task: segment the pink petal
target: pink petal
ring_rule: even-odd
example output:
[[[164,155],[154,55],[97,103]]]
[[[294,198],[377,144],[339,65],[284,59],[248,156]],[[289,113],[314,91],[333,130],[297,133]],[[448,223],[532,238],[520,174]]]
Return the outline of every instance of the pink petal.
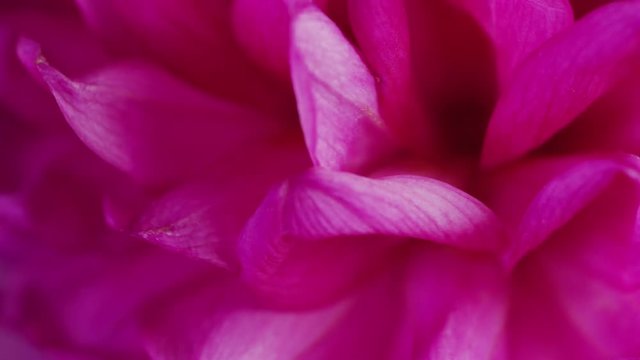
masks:
[[[289,33],[290,17],[284,0],[235,0],[233,11],[233,21],[234,29],[240,43],[254,60],[283,79],[289,79],[289,61],[288,57],[289,43]]]
[[[615,183],[578,216],[554,236],[546,249],[535,256],[535,274],[549,285],[547,292],[555,294],[558,309],[565,315],[567,324],[582,340],[571,350],[590,349],[589,358],[621,358],[637,356],[640,352],[636,334],[640,331],[640,267],[637,260],[640,255],[640,246],[638,242],[638,224],[640,204],[640,189],[638,179],[618,178]],[[579,352],[570,356],[575,358]]]
[[[596,101],[571,124],[551,140],[546,148],[558,152],[613,151],[640,154],[640,123],[636,120],[640,118],[640,104],[637,100],[640,95],[640,77],[635,76],[627,79]]]
[[[577,18],[582,17],[600,7],[618,0],[571,0],[572,6]]]
[[[78,5],[88,25],[109,42],[114,49],[127,52],[137,56],[141,55],[165,65],[173,72],[195,84],[211,91],[216,95],[243,103],[259,106],[265,110],[282,112],[290,110],[291,100],[287,91],[270,81],[243,53],[234,38],[231,21],[231,1],[217,0],[212,1],[152,0],[77,0]]]
[[[288,358],[295,358],[321,334],[346,310],[343,304],[327,309],[305,313],[285,313],[257,307],[248,294],[231,283],[215,279],[216,283],[192,295],[176,299],[175,304],[167,310],[163,309],[149,315],[147,348],[152,359],[162,360],[207,358],[212,359],[255,358],[265,359]],[[160,321],[160,316],[166,317]]]
[[[512,84],[501,96],[490,123],[485,140],[483,152],[483,163],[487,166],[494,166],[514,159],[530,151],[543,143],[573,120],[594,101],[613,88],[621,80],[634,71],[640,61],[640,42],[636,41],[640,34],[640,4],[636,2],[620,2],[599,9],[578,22],[569,30],[551,40],[524,63],[514,75]]]
[[[477,22],[469,13],[455,6],[448,0],[423,1],[419,0],[408,0],[406,6],[410,30],[412,69],[412,75],[418,85],[419,100],[428,109],[424,121],[434,121],[429,127],[437,134],[433,138],[438,144],[440,152],[434,154],[434,158],[450,157],[451,153],[467,157],[478,153],[482,143],[482,139],[490,114],[493,109],[498,88],[494,51],[490,39]]]
[[[423,150],[427,147],[434,148],[433,129],[429,129],[430,122],[425,119],[425,109],[420,105],[412,67],[410,30],[407,15],[407,8],[403,2],[390,0],[383,1],[361,0],[349,1],[349,13],[358,43],[375,79],[380,101],[381,112],[389,127],[393,130],[403,143]]]
[[[157,297],[180,286],[201,274],[206,273],[206,267],[201,264],[166,253],[151,251],[146,254],[132,254],[110,264],[78,289],[68,289],[68,293],[64,295],[62,309],[62,318],[73,339],[79,343],[88,345],[125,344],[130,341],[134,347],[139,346],[135,327],[137,317],[141,315],[144,308]]]
[[[489,194],[488,203],[505,222],[511,234],[512,243],[502,258],[508,266],[513,266],[523,257],[546,241],[552,233],[566,224],[605,190],[620,175],[636,178],[640,167],[638,159],[630,157],[574,157],[550,159],[543,159],[524,164],[512,169],[496,174],[487,186]]]
[[[258,140],[276,133],[273,122],[249,111],[198,92],[162,71],[148,64],[136,62],[122,63],[104,69],[79,82],[70,80],[40,58],[36,63],[70,125],[87,146],[108,162],[143,182],[158,183],[177,180],[205,171],[211,166]]]
[[[527,259],[514,273],[510,296],[511,304],[509,311],[506,332],[508,347],[508,358],[530,360],[543,359],[592,359],[607,358],[604,354],[580,334],[579,330],[568,319],[568,312],[559,304],[555,293],[548,283],[554,275],[545,272]]]
[[[639,178],[619,177],[615,182],[566,228],[558,236],[560,244],[559,251],[575,269],[583,270],[590,277],[594,277],[623,292],[636,292],[640,287],[640,263],[636,260],[640,254],[639,231],[640,211]],[[568,250],[572,254],[565,254]]]
[[[162,196],[146,208],[133,227],[133,231],[139,236],[147,240],[187,254],[208,260],[224,267],[231,268],[236,265],[235,252],[236,241],[244,225],[258,206],[272,185],[281,182],[289,175],[309,167],[304,146],[291,146],[280,149],[262,144],[246,166],[220,170],[218,174],[179,187]]]
[[[453,0],[454,3],[469,12],[478,22],[492,39],[497,55],[499,74],[503,85],[507,83],[515,68],[530,54],[546,41],[555,35],[572,25],[573,21],[572,8],[567,0],[528,0],[524,1],[496,0]]]
[[[500,246],[502,239],[492,213],[480,203],[466,194],[439,181],[417,176],[393,176],[375,180],[345,173],[336,173],[317,170],[291,180],[271,192],[246,227],[240,241],[238,250],[246,281],[273,298],[295,301],[297,296],[303,302],[325,298],[350,286],[367,272],[374,260],[388,258],[388,249],[398,243],[391,238],[417,238],[475,250],[494,250]]]
[[[504,355],[504,329],[507,311],[506,275],[494,261],[461,253],[454,250],[435,247],[422,247],[414,249],[415,256],[410,261],[405,293],[406,299],[406,314],[403,346],[412,352],[411,358],[448,359],[501,359]]]
[[[340,32],[336,25],[317,9],[308,6],[295,15],[292,26],[291,62],[293,83],[298,103],[298,109],[309,152],[314,163],[325,168],[357,170],[369,165],[390,149],[386,126],[379,114],[374,79],[356,52]]]
[[[35,78],[28,73],[20,62],[20,53],[16,54],[16,46],[20,37],[25,36],[39,41],[50,56],[51,63],[62,65],[62,70],[74,75],[82,74],[94,67],[104,64],[108,57],[100,47],[95,39],[85,31],[78,19],[68,15],[60,14],[51,15],[34,11],[16,11],[4,13],[0,17],[0,102],[10,110],[32,124],[49,127],[63,125],[62,118],[53,98],[47,92],[44,86],[39,86]]]
[[[160,360],[204,358],[209,359],[236,359],[241,358],[254,359],[358,359],[387,358],[390,345],[395,335],[400,308],[398,300],[399,292],[391,293],[400,284],[395,272],[367,285],[362,291],[323,307],[304,311],[271,309],[260,305],[252,295],[232,281],[216,278],[197,292],[174,298],[168,305],[148,311],[148,347],[151,358]]]

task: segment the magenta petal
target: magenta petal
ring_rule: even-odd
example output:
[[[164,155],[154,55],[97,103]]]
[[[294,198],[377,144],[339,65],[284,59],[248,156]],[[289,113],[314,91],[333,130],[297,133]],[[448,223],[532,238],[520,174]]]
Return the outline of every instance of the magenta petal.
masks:
[[[608,357],[591,342],[583,337],[579,328],[574,327],[567,317],[567,313],[558,302],[556,295],[548,282],[556,276],[546,272],[535,264],[525,260],[522,266],[518,267],[514,273],[510,296],[511,304],[509,311],[506,332],[506,337],[508,345],[508,358],[528,360],[547,359],[599,359]]]
[[[267,359],[294,358],[301,353],[338,320],[345,312],[348,304],[340,303],[329,308],[305,312],[282,312],[260,308],[246,291],[233,282],[213,277],[207,286],[194,293],[179,297],[174,297],[174,301],[164,308],[149,312],[146,328],[147,338],[147,349],[151,357],[158,360],[201,359],[228,359],[253,358]]]
[[[531,53],[547,40],[572,25],[573,19],[571,4],[566,0],[519,1],[503,0],[453,0],[456,4],[470,13],[478,22],[492,39],[497,54],[498,72],[501,80],[501,84],[506,85],[516,67]]]
[[[409,263],[405,294],[406,298],[406,318],[404,322],[403,346],[413,352],[409,358],[432,359],[502,359],[505,354],[503,337],[508,307],[506,285],[506,276],[495,261],[462,253],[454,250],[435,247],[414,248],[415,255]]]
[[[624,175],[634,178],[638,176],[640,161],[633,156],[604,158],[592,157],[575,157],[539,160],[496,174],[489,186],[489,204],[505,222],[512,235],[512,242],[505,255],[504,259],[509,266],[516,264],[522,257],[542,244],[550,235],[568,222],[608,187],[617,176]]]
[[[622,179],[554,238],[554,246],[541,254],[539,263],[546,277],[557,295],[559,306],[566,312],[569,322],[584,336],[586,341],[599,349],[601,357],[623,358],[637,356],[640,352],[640,346],[635,335],[640,331],[640,268],[638,261],[640,254],[638,226],[640,203],[640,183],[637,178],[632,181],[624,181]]]
[[[196,91],[162,71],[147,64],[134,62],[115,65],[92,75],[81,82],[72,81],[39,58],[37,64],[69,123],[84,143],[105,160],[143,182],[159,183],[183,178],[206,170],[217,162],[262,138],[274,133],[273,122],[232,104],[223,102]]]
[[[234,28],[240,42],[255,61],[284,79],[289,79],[289,37],[290,17],[284,0],[235,0],[233,11]]]
[[[550,149],[567,152],[602,151],[602,150],[640,154],[640,123],[636,120],[640,118],[640,104],[637,100],[640,96],[640,76],[635,76],[627,79],[621,84],[600,98],[583,113],[567,128],[552,140],[549,145]]]
[[[433,129],[430,129],[425,118],[424,109],[418,99],[417,89],[412,68],[411,48],[407,10],[404,2],[391,0],[379,1],[365,0],[349,1],[349,13],[357,40],[366,61],[375,77],[380,100],[381,113],[389,126],[405,145],[419,149],[434,148]]]
[[[227,268],[236,267],[235,245],[243,227],[273,184],[281,182],[290,175],[308,167],[308,159],[303,145],[279,149],[263,144],[253,154],[252,159],[241,167],[231,165],[229,169],[218,168],[217,174],[176,188],[159,198],[146,208],[132,229],[136,235],[154,243],[204,259]],[[230,165],[238,160],[229,160]]]
[[[204,1],[158,0],[75,0],[88,25],[111,44],[114,49],[160,62],[171,70],[192,83],[212,91],[215,95],[243,103],[248,103],[270,111],[282,111],[281,106],[290,106],[289,93],[271,83],[247,57],[241,50],[234,38],[231,21],[231,2],[223,0]]]
[[[438,181],[417,176],[392,176],[376,180],[349,174],[316,170],[287,182],[272,192],[258,210],[245,228],[238,249],[246,280],[265,293],[292,298],[297,291],[303,299],[328,296],[356,281],[374,260],[379,261],[396,242],[389,239],[416,238],[476,250],[496,250],[503,241],[492,213],[480,203],[463,192]]]
[[[292,76],[301,121],[308,149],[314,163],[325,168],[336,169],[358,170],[376,160],[382,154],[389,150],[389,140],[386,126],[379,114],[375,82],[365,65],[334,23],[316,8],[306,7],[295,16],[292,26],[291,65]]]
[[[24,120],[40,125],[63,125],[62,117],[59,112],[51,95],[47,93],[45,87],[35,81],[39,76],[33,77],[25,70],[20,62],[22,46],[18,45],[19,38],[28,37],[41,43],[53,64],[62,66],[61,70],[74,75],[82,74],[92,68],[103,64],[108,57],[100,47],[96,39],[84,31],[81,23],[73,17],[62,14],[49,14],[32,11],[14,11],[0,14],[0,103],[14,113],[21,116]]]
[[[570,29],[554,38],[521,65],[515,74],[511,85],[501,96],[489,125],[483,149],[483,163],[488,166],[497,165],[514,159],[539,146],[568,124],[591,104],[637,68],[640,63],[640,42],[636,41],[640,34],[640,4],[636,2],[619,2],[599,9],[579,21]]]
[[[400,283],[396,274],[389,274],[366,286],[362,290],[329,305],[304,311],[272,309],[263,306],[245,289],[226,279],[212,278],[199,291],[173,298],[171,302],[157,309],[151,308],[147,315],[149,320],[146,327],[148,351],[153,359],[265,359],[367,359],[388,358],[389,348],[396,335],[398,316],[402,309],[397,288]]]

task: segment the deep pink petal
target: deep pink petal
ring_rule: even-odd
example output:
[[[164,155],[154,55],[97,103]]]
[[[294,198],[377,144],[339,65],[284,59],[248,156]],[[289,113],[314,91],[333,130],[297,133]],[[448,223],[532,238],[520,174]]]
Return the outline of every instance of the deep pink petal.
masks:
[[[379,97],[381,113],[386,122],[404,144],[420,150],[435,147],[434,129],[428,128],[432,123],[426,119],[425,110],[420,102],[412,66],[410,30],[406,5],[401,1],[383,1],[357,0],[348,2],[349,6],[349,13],[356,38],[363,53],[363,57],[370,67],[375,79]]]
[[[487,166],[497,165],[515,159],[537,147],[566,126],[590,105],[627,76],[637,70],[640,58],[640,2],[619,2],[599,9],[579,21],[570,29],[550,41],[520,66],[511,85],[500,98],[489,125],[483,149],[483,163]]]
[[[498,72],[503,86],[507,83],[515,68],[530,54],[543,43],[558,33],[569,27],[573,22],[572,8],[568,0],[529,0],[521,1],[499,0],[453,0],[453,3],[469,12],[478,22],[492,39],[497,56]]]
[[[638,220],[640,196],[638,179],[620,177],[600,196],[553,236],[540,252],[527,259],[514,276],[517,291],[514,295],[514,303],[511,333],[512,357],[519,358],[561,357],[566,358],[620,358],[638,356],[640,348],[634,335],[639,331],[640,308],[638,301],[640,285],[640,268],[637,261],[640,251],[638,243]]]
[[[208,260],[228,268],[236,265],[235,250],[236,241],[245,223],[250,217],[273,184],[281,182],[287,177],[308,167],[308,159],[303,145],[278,148],[262,144],[253,154],[253,158],[241,167],[232,166],[228,169],[217,168],[217,174],[179,187],[162,196],[147,207],[131,229],[137,236],[177,251]],[[245,152],[252,151],[246,148]]]
[[[487,185],[488,203],[505,223],[511,234],[511,243],[504,256],[504,260],[508,266],[513,266],[524,256],[547,240],[552,233],[566,224],[605,190],[619,176],[637,177],[640,164],[635,157],[588,157],[584,156],[549,159],[542,159],[523,164],[496,174]]]
[[[234,37],[231,21],[231,2],[222,0],[207,1],[157,0],[76,0],[81,11],[88,25],[109,42],[114,49],[160,62],[173,72],[193,83],[212,91],[216,95],[243,103],[259,106],[264,110],[281,112],[290,110],[292,103],[289,92],[266,78],[241,50]]]
[[[235,105],[212,98],[191,88],[163,71],[147,64],[138,62],[121,63],[102,70],[79,82],[70,80],[39,57],[36,61],[44,79],[48,84],[68,122],[84,143],[105,160],[143,182],[159,183],[184,178],[206,170],[210,166],[256,141],[274,133],[274,122]]]
[[[292,77],[298,104],[298,109],[309,152],[314,163],[324,168],[337,169],[358,170],[378,159],[380,155],[388,152],[390,145],[387,127],[379,113],[374,79],[354,49],[343,36],[335,24],[316,8],[309,6],[298,12],[292,23],[291,65]]]
[[[235,0],[233,11],[233,23],[235,32],[238,36],[238,40],[251,56],[257,62],[283,79],[289,79],[289,38],[290,16],[284,0]]]
[[[591,359],[600,359],[606,356],[581,334],[579,330],[570,321],[566,310],[559,304],[555,293],[548,283],[555,275],[545,272],[527,259],[514,273],[510,295],[511,305],[509,309],[508,320],[506,330],[506,339],[508,346],[508,358],[530,360],[543,359],[566,359],[570,358]]]
[[[104,64],[108,57],[100,47],[96,39],[87,33],[80,21],[72,16],[63,14],[49,14],[32,11],[15,11],[5,13],[0,15],[0,101],[7,109],[20,116],[24,120],[40,125],[48,126],[63,125],[62,116],[56,107],[55,102],[44,86],[39,86],[35,77],[29,75],[20,62],[20,54],[16,49],[19,38],[25,36],[38,41],[49,55],[49,59],[53,64],[61,66],[61,70],[73,75],[81,75],[90,69]]]
[[[501,245],[502,239],[492,213],[480,203],[466,194],[439,181],[417,176],[392,176],[375,180],[349,174],[316,170],[287,182],[273,191],[262,204],[245,229],[238,248],[245,279],[261,291],[276,298],[294,300],[297,295],[303,302],[326,297],[352,284],[365,272],[370,272],[371,263],[387,256],[390,247],[398,244],[390,238],[416,238],[476,250],[494,250]]]
[[[434,154],[434,158],[442,158],[444,153],[452,153],[465,156],[477,154],[482,144],[482,138],[497,96],[498,80],[494,50],[490,38],[472,15],[448,0],[423,1],[419,0],[407,0],[406,6],[410,32],[412,75],[418,85],[418,99],[427,109],[424,121],[434,122],[427,128],[435,131],[434,141],[438,141],[439,151]]]
[[[415,256],[410,260],[405,292],[406,300],[406,315],[401,346],[412,351],[411,358],[448,359],[458,358],[479,359],[503,359],[505,349],[503,340],[507,309],[506,276],[494,260],[461,253],[454,250],[432,246],[414,249]]]
[[[565,152],[605,151],[622,152],[640,154],[640,104],[637,100],[640,95],[640,76],[634,76],[627,79],[621,84],[597,100],[570,125],[551,140],[546,148],[552,151]]]
[[[271,309],[261,305],[250,293],[231,280],[214,278],[203,286],[200,291],[176,297],[162,307],[149,309],[147,331],[149,352],[152,358],[160,360],[201,358],[214,359],[258,358],[263,359],[341,359],[354,358],[381,359],[388,358],[389,348],[395,337],[399,312],[402,310],[399,302],[400,292],[396,291],[399,284],[397,274],[391,272],[361,290],[327,306],[304,311]]]

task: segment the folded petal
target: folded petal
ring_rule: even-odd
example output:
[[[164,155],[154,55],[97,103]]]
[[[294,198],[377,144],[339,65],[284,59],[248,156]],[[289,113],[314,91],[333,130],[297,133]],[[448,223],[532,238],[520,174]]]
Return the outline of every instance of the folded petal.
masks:
[[[546,291],[556,298],[557,306],[565,315],[567,324],[582,339],[573,350],[591,348],[590,358],[621,358],[637,356],[640,352],[640,346],[635,335],[640,329],[640,267],[637,260],[640,255],[638,224],[640,205],[640,182],[636,179],[621,178],[600,197],[571,222],[555,235],[545,250],[535,256],[535,274],[549,285]],[[578,352],[569,357],[575,357],[582,354]]]
[[[350,286],[369,269],[373,261],[388,257],[389,249],[398,244],[397,238],[416,238],[474,250],[496,250],[503,242],[492,212],[465,193],[438,181],[418,176],[394,176],[378,179],[370,179],[350,174],[315,170],[285,183],[271,192],[249,222],[242,235],[238,248],[245,279],[261,291],[277,298],[286,295],[291,301],[296,293],[303,301],[322,298]]]
[[[275,133],[274,122],[238,106],[208,96],[195,90],[164,72],[146,63],[136,62],[119,63],[95,73],[81,81],[72,81],[40,58],[35,61],[44,79],[48,84],[68,122],[84,143],[103,159],[145,183],[163,183],[185,178],[200,172],[260,139],[264,139]]]
[[[405,316],[401,347],[410,350],[411,358],[436,359],[503,359],[505,355],[504,329],[508,307],[506,285],[506,275],[500,268],[499,264],[489,258],[471,256],[454,250],[430,246],[422,246],[413,250],[415,255],[410,261],[407,271],[408,275],[405,292]]]
[[[636,2],[619,2],[601,8],[577,22],[572,28],[552,39],[522,64],[514,75],[511,85],[501,96],[491,119],[485,139],[482,158],[485,166],[492,166],[516,159],[542,144],[570,123],[593,102],[612,89],[623,79],[637,71],[640,58],[640,4]]]
[[[273,184],[279,183],[291,175],[308,167],[308,159],[303,145],[278,148],[262,144],[254,153],[253,157],[242,167],[232,167],[223,170],[219,168],[217,174],[181,186],[165,194],[146,207],[139,218],[130,230],[142,238],[177,251],[208,260],[223,267],[232,268],[236,265],[235,250],[236,241],[243,227]],[[230,159],[229,163],[236,162]]]
[[[532,161],[498,173],[486,184],[488,193],[487,202],[504,222],[511,235],[511,243],[506,252],[503,259],[508,266],[513,266],[524,256],[548,240],[550,235],[566,224],[595,199],[603,193],[620,175],[637,179],[640,161],[633,156],[606,157],[584,156],[547,159]]]
[[[175,297],[156,308],[150,308],[147,314],[147,348],[152,359],[235,359],[242,358],[279,359],[340,359],[355,358],[380,359],[389,358],[389,348],[395,337],[401,309],[400,292],[394,292],[399,284],[397,272],[391,272],[357,292],[329,305],[309,310],[272,309],[261,305],[248,291],[229,279],[212,279],[197,292]]]
[[[81,75],[90,69],[104,64],[108,57],[98,44],[97,40],[87,33],[79,20],[69,14],[59,13],[48,14],[44,12],[22,10],[3,13],[0,16],[0,102],[9,110],[18,115],[24,120],[40,126],[53,127],[63,125],[64,121],[51,95],[24,68],[20,61],[20,52],[16,53],[16,48],[20,37],[28,37],[41,43],[53,64],[60,65],[62,70],[73,75]]]
[[[545,148],[552,151],[568,153],[602,151],[607,151],[640,154],[640,104],[637,100],[640,96],[640,76],[635,75],[627,79],[596,101],[566,128],[555,136]]]
[[[482,138],[497,96],[498,80],[494,50],[489,36],[469,12],[457,6],[449,0],[424,1],[420,0],[407,0],[405,4],[409,24],[412,66],[412,75],[418,85],[418,100],[428,109],[423,121],[432,122],[428,129],[433,129],[437,135],[433,137],[439,151],[434,154],[434,158],[450,157],[450,154],[476,157],[482,145]]]
[[[544,272],[533,262],[526,259],[514,272],[510,295],[510,305],[506,330],[508,349],[508,358],[529,360],[544,359],[566,359],[570,358],[591,359],[608,358],[593,343],[584,338],[568,318],[568,312],[558,302],[557,296],[549,285],[549,281],[556,275]]]
[[[424,109],[419,98],[412,67],[410,30],[406,4],[401,1],[385,1],[357,0],[348,2],[352,26],[359,46],[367,63],[371,67],[371,71],[374,76],[379,97],[381,114],[392,131],[398,136],[401,143],[419,150],[431,149],[435,148],[434,129],[429,128],[430,121],[427,121]]]
[[[524,59],[543,43],[558,33],[569,27],[573,22],[572,8],[568,0],[527,0],[523,1],[497,0],[453,0],[453,3],[469,12],[491,38],[497,55],[498,68],[501,84],[506,85],[514,70]]]
[[[4,357],[19,360],[33,360],[42,359],[43,354],[32,345],[25,341],[25,339],[20,336],[7,330],[0,328],[0,349],[0,354]]]
[[[283,79],[289,79],[289,58],[288,60],[290,16],[284,0],[235,0],[233,10],[233,25],[239,41],[253,59],[267,69],[273,72]]]
[[[241,50],[234,38],[231,21],[231,2],[222,0],[209,1],[181,0],[77,0],[78,6],[88,25],[111,44],[115,50],[157,61],[185,79],[212,92],[216,95],[243,103],[259,106],[264,110],[275,111],[287,111],[292,104],[288,92],[272,82],[251,62]]]
[[[337,26],[317,8],[309,6],[304,8],[295,15],[292,26],[292,41],[290,53],[291,71],[301,122],[309,152],[314,163],[322,167],[332,169],[359,170],[376,160],[390,149],[389,135],[386,124],[381,118],[379,113],[374,79],[355,50],[343,36]]]

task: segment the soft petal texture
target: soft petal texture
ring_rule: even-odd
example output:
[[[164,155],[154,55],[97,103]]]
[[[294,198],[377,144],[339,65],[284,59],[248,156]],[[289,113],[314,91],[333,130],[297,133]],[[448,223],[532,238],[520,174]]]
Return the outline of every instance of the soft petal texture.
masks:
[[[249,359],[496,359],[607,359],[640,357],[640,261],[640,159],[639,83],[640,13],[637,0],[378,0],[4,0],[0,6],[0,358],[31,357],[54,360]],[[505,141],[488,132],[484,157],[495,143],[497,160],[482,159],[482,141],[493,112]],[[518,128],[522,118],[536,120]],[[535,155],[519,158],[540,145]]]
[[[292,77],[297,100],[301,123],[311,158],[315,164],[324,168],[346,170],[357,170],[369,165],[390,148],[387,126],[380,116],[378,108],[375,81],[357,53],[343,36],[335,24],[315,7],[307,6],[297,13],[292,23],[292,41],[290,53]]]
[[[497,63],[498,71],[502,85],[506,84],[515,68],[530,54],[543,43],[558,33],[569,27],[573,21],[572,10],[568,0],[525,0],[521,1],[501,0],[453,0],[452,2],[469,12],[478,22],[492,39],[497,55]]]
[[[324,298],[355,281],[365,269],[388,252],[390,247],[397,244],[397,238],[416,238],[476,250],[495,250],[501,246],[502,235],[492,213],[480,203],[466,194],[439,181],[417,176],[392,176],[374,180],[350,174],[316,170],[289,181],[272,191],[249,222],[240,240],[238,251],[246,280],[262,291],[277,298],[287,295],[290,300],[299,292],[302,303],[314,298]],[[317,280],[300,283],[300,274]]]
[[[526,261],[514,271],[510,295],[510,305],[506,330],[506,340],[510,358],[529,360],[544,359],[565,359],[569,358],[592,359],[601,359],[603,355],[579,334],[571,323],[565,311],[558,302],[556,295],[549,286],[549,280],[536,264]]]
[[[158,318],[151,311],[147,327],[149,349],[152,359],[164,360],[192,358],[217,360],[245,358],[276,359],[307,359],[348,358],[387,359],[389,355],[401,309],[400,294],[397,290],[398,272],[383,275],[360,291],[350,294],[339,301],[323,307],[303,311],[270,309],[263,306],[245,289],[230,281],[217,279],[217,286],[205,285],[198,291],[176,299],[160,312],[164,317]]]
[[[447,0],[424,1],[420,0],[407,0],[406,5],[410,31],[412,66],[413,76],[418,85],[419,100],[427,109],[426,121],[434,121],[428,128],[434,130],[438,148],[433,157],[437,159],[456,156],[476,156],[482,144],[482,137],[494,104],[498,87],[498,79],[494,51],[491,40],[471,14]]]
[[[236,265],[235,250],[236,241],[245,223],[259,205],[273,183],[280,182],[290,175],[309,167],[304,147],[300,144],[265,150],[265,146],[256,151],[250,162],[239,169],[232,165],[227,169],[218,168],[216,173],[206,178],[191,182],[172,190],[158,198],[143,211],[141,216],[132,227],[132,231],[138,236],[177,251],[208,260],[223,267],[232,268]]]
[[[506,277],[496,262],[488,258],[476,257],[453,250],[434,246],[426,247],[413,249],[415,256],[410,260],[405,292],[406,302],[406,318],[404,323],[406,334],[402,335],[399,351],[404,351],[407,358],[434,359],[502,359],[506,353],[502,339],[508,306],[505,283]]]
[[[557,292],[558,302],[575,328],[591,346],[595,347],[600,357],[637,357],[640,353],[640,346],[635,335],[640,329],[640,267],[637,260],[640,253],[638,226],[638,218],[640,207],[640,182],[636,179],[621,179],[616,184],[570,224],[552,239],[554,246],[541,254],[540,264],[544,269],[542,275],[548,279],[553,291]]]
[[[233,104],[210,97],[193,89],[166,73],[146,63],[136,62],[121,63],[102,70],[80,81],[72,81],[40,58],[36,61],[44,79],[48,84],[68,122],[85,144],[108,162],[143,182],[158,183],[172,181],[202,172],[220,160],[259,139],[264,139],[275,133],[276,126],[273,121]]]
[[[514,290],[512,315],[509,327],[512,356],[525,359],[577,357],[587,359],[618,358],[637,357],[640,351],[635,335],[639,330],[640,309],[638,305],[640,277],[640,269],[637,260],[640,249],[638,242],[639,179],[618,178],[611,187],[560,230],[555,233],[542,249],[526,259],[517,271],[518,282]]]
[[[221,0],[206,1],[186,0],[75,0],[90,27],[111,43],[112,47],[136,55],[141,55],[159,62],[193,83],[205,88],[220,96],[244,103],[258,106],[262,109],[277,112],[287,111],[290,104],[289,93],[267,79],[247,58],[236,43],[233,34],[231,20],[231,1]]]
[[[429,128],[431,122],[427,121],[425,111],[418,99],[417,87],[412,72],[411,46],[407,8],[402,1],[387,0],[383,1],[359,0],[353,0],[349,2],[349,13],[358,43],[376,81],[382,115],[386,122],[402,143],[419,150],[435,147],[434,129]]]
[[[79,19],[66,14],[48,14],[43,12],[22,10],[0,14],[0,103],[29,123],[50,127],[64,123],[52,97],[22,66],[16,49],[19,38],[26,36],[39,41],[49,56],[52,63],[61,66],[62,70],[73,75],[80,75],[95,67],[102,65],[109,57],[100,47],[94,38],[85,32]]]
[[[549,150],[572,153],[590,151],[608,151],[640,154],[640,104],[637,100],[640,96],[640,76],[636,75],[627,79],[596,101],[573,122],[556,136],[545,146],[544,150]]]
[[[234,29],[240,43],[257,62],[283,79],[289,79],[289,34],[290,16],[284,0],[235,0],[233,10]]]
[[[618,176],[625,176],[636,179],[640,176],[640,161],[634,156],[604,157],[572,157],[535,160],[495,174],[487,185],[488,203],[506,224],[511,236],[511,243],[504,255],[504,260],[507,266],[512,266],[528,253],[542,244],[555,231],[562,227],[613,183]]]
[[[516,159],[540,145],[566,126],[598,98],[616,86],[621,80],[637,71],[640,60],[640,3],[631,1],[615,3],[601,8],[582,19],[570,29],[554,38],[521,65],[514,77],[511,86],[501,95],[488,128],[483,149],[482,159],[485,166],[492,166]]]

